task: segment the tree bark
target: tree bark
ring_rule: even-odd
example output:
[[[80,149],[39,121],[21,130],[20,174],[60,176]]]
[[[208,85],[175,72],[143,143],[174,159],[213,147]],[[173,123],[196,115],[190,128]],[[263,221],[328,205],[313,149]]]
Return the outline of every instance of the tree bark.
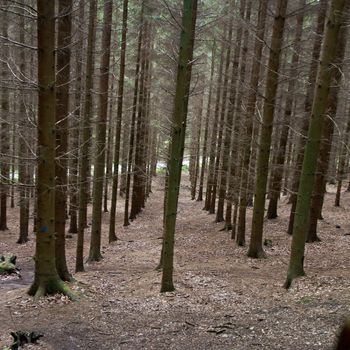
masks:
[[[5,87],[2,91],[1,98],[1,135],[1,166],[0,173],[1,177],[0,182],[0,231],[8,230],[7,223],[7,200],[9,188],[9,171],[10,157],[9,159],[10,146],[9,133],[10,135],[9,118],[9,101],[10,97],[9,93],[9,89]],[[6,11],[3,11],[2,16],[1,32],[3,37],[8,37],[8,16]],[[4,82],[5,82],[9,79],[8,68],[4,63],[3,66],[1,77]],[[7,60],[9,56],[9,52],[8,45],[3,45],[2,50],[2,54],[5,60]],[[8,0],[5,0],[4,4],[5,6]]]
[[[37,182],[37,224],[38,230],[36,234],[35,269],[34,280],[28,292],[37,299],[47,294],[62,293],[74,298],[74,294],[69,289],[60,278],[56,270],[55,243],[55,135],[55,29],[55,2],[51,0],[37,0],[38,26],[38,81],[39,87],[38,110],[38,153],[37,157],[38,161]]]
[[[123,108],[124,88],[125,66],[126,42],[127,27],[128,15],[128,0],[123,0],[123,13],[122,34],[121,43],[120,58],[119,79],[117,101],[117,118],[115,136],[115,141],[113,169],[113,180],[112,191],[110,215],[109,234],[109,242],[116,241],[117,237],[115,231],[115,224],[116,206],[117,200],[118,182],[120,150],[121,129],[122,123]]]
[[[65,249],[65,228],[67,204],[67,170],[68,162],[67,158],[68,144],[69,87],[70,79],[70,63],[71,23],[72,0],[58,0],[59,21],[58,19],[57,58],[56,69],[57,73],[56,102],[55,110],[56,124],[56,153],[55,170],[56,180],[55,203],[55,209],[56,255],[56,268],[61,280],[68,281],[72,278],[67,268]]]
[[[297,79],[299,59],[301,47],[301,41],[303,28],[304,14],[302,10],[305,6],[305,0],[300,0],[299,5],[300,13],[297,17],[296,30],[293,46],[293,55],[289,72],[289,81],[287,91],[285,106],[285,110],[282,129],[279,139],[278,146],[276,149],[277,155],[276,154],[275,170],[272,172],[271,179],[270,198],[267,213],[267,218],[272,219],[277,218],[277,206],[282,186],[283,170],[283,166],[285,161],[286,149],[288,138],[293,105],[296,79]]]
[[[84,251],[84,231],[86,227],[86,213],[88,197],[88,186],[87,186],[89,167],[89,153],[90,133],[90,129],[92,110],[92,94],[94,65],[94,51],[96,35],[95,26],[96,26],[97,4],[97,0],[91,0],[89,7],[88,43],[87,44],[86,78],[85,85],[85,99],[83,112],[83,116],[81,120],[82,131],[81,136],[80,164],[79,175],[80,180],[79,185],[79,200],[78,223],[78,234],[77,241],[76,262],[75,271],[80,272],[84,271],[84,263],[83,259]]]
[[[273,27],[270,52],[265,89],[265,96],[261,129],[259,141],[259,150],[257,162],[257,169],[255,189],[253,212],[251,238],[249,248],[247,255],[253,258],[265,258],[265,253],[262,245],[263,235],[263,227],[265,208],[265,201],[269,162],[271,142],[271,135],[272,135],[276,96],[277,92],[278,84],[281,50],[283,42],[283,37],[286,11],[288,0],[278,0]]]
[[[183,158],[188,104],[190,88],[193,54],[197,9],[197,0],[183,0],[182,24],[176,83],[176,90],[174,100],[174,107],[173,111],[171,140],[168,164],[169,176],[166,203],[164,236],[163,237],[163,265],[161,287],[161,292],[169,292],[174,290],[173,275],[174,241],[176,220],[176,216]]]
[[[99,261],[102,259],[101,250],[101,238],[102,208],[103,186],[105,167],[106,126],[107,122],[108,96],[109,78],[110,46],[113,2],[109,0],[104,0],[103,28],[102,37],[102,53],[100,69],[99,94],[98,114],[97,118],[95,154],[93,182],[93,197],[92,222],[90,248],[88,262]]]
[[[251,159],[253,128],[253,119],[256,107],[257,93],[260,74],[261,61],[264,38],[267,9],[267,0],[260,0],[259,7],[259,12],[257,30],[257,34],[254,46],[254,59],[250,77],[250,81],[249,85],[250,89],[247,99],[247,109],[245,115],[244,143],[245,145],[243,151],[243,159],[241,179],[238,217],[237,234],[242,242],[245,242],[246,214],[246,209],[248,202],[249,166]]]
[[[298,193],[295,218],[293,228],[293,234],[290,261],[286,281],[284,286],[287,290],[291,285],[294,278],[305,275],[304,268],[304,253],[308,227],[311,199],[318,156],[324,115],[326,111],[330,85],[332,76],[335,74],[335,68],[336,48],[339,43],[339,34],[342,21],[342,16],[346,1],[344,0],[332,0],[330,11],[328,15],[321,55],[317,76],[312,107],[311,119],[305,151]]]
[[[327,0],[320,0],[320,8],[318,16],[314,43],[308,80],[309,84],[307,90],[304,106],[304,117],[301,128],[301,137],[299,138],[299,142],[297,150],[297,157],[295,170],[293,176],[291,192],[290,203],[292,204],[287,234],[292,234],[293,225],[296,206],[297,192],[299,184],[300,175],[304,154],[304,149],[306,141],[306,137],[309,125],[309,117],[311,112],[313,91],[316,80],[317,70],[317,62],[319,58],[326,14],[327,10]]]

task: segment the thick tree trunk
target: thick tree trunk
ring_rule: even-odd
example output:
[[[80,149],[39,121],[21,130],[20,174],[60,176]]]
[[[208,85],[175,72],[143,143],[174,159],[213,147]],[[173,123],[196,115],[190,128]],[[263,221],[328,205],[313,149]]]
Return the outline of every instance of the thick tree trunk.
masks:
[[[165,224],[163,242],[163,265],[161,287],[161,292],[169,292],[174,290],[173,275],[174,241],[175,234],[176,216],[181,175],[186,127],[187,112],[190,89],[191,75],[197,10],[197,0],[184,0],[183,4],[182,27],[181,31],[175,95],[174,100],[173,121],[170,148],[168,164],[169,176],[168,186],[166,194]]]
[[[55,44],[55,2],[51,0],[37,0],[38,24],[38,81],[39,87],[38,110],[38,161],[37,184],[37,222],[38,230],[36,234],[35,271],[34,281],[29,289],[28,293],[36,298],[42,297],[47,294],[63,293],[73,297],[73,295],[68,288],[60,278],[56,270],[55,243],[55,130]]]
[[[257,169],[255,189],[253,212],[251,238],[249,248],[247,255],[254,258],[261,258],[265,257],[262,244],[263,238],[263,227],[265,208],[265,200],[268,172],[270,152],[275,107],[275,103],[278,85],[279,71],[282,43],[283,45],[283,37],[286,11],[288,0],[278,0],[273,27],[269,60],[268,65],[268,70],[265,88],[265,96],[261,129],[259,141],[259,150],[257,162]]]
[[[324,115],[326,111],[330,87],[331,79],[335,72],[336,67],[334,67],[337,49],[336,49],[339,44],[339,37],[340,27],[343,20],[342,16],[346,1],[344,0],[333,0],[331,6],[327,21],[325,35],[324,35],[320,62],[317,75],[312,108],[311,119],[305,151],[298,193],[295,218],[293,228],[293,234],[290,261],[286,280],[284,287],[288,289],[291,285],[294,278],[305,275],[304,268],[304,253],[308,227],[311,199],[318,156]]]

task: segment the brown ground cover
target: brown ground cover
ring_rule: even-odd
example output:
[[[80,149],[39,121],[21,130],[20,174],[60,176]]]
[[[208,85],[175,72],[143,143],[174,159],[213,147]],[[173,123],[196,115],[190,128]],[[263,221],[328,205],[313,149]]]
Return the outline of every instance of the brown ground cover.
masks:
[[[160,294],[160,272],[155,270],[159,260],[162,230],[162,185],[158,183],[143,212],[128,228],[122,228],[122,216],[123,200],[118,201],[118,243],[107,245],[108,225],[108,214],[104,214],[103,261],[86,266],[86,272],[73,275],[77,281],[70,286],[82,295],[78,302],[71,302],[62,296],[52,296],[35,303],[25,294],[33,275],[34,235],[25,246],[17,246],[18,218],[17,208],[10,210],[9,231],[0,233],[0,253],[15,253],[23,276],[21,281],[14,278],[0,281],[0,348],[12,341],[8,332],[19,330],[35,331],[45,335],[38,345],[25,348],[62,350],[89,349],[235,349],[297,349],[301,350],[332,349],[340,324],[350,312],[350,238],[349,234],[350,193],[345,193],[342,199],[343,207],[334,208],[334,187],[329,187],[325,205],[324,218],[319,227],[321,243],[307,245],[306,267],[307,277],[299,279],[288,292],[282,288],[289,258],[290,238],[286,233],[290,207],[282,197],[278,219],[266,221],[265,237],[272,240],[272,247],[266,247],[268,258],[264,260],[254,260],[245,256],[246,248],[237,248],[227,232],[220,231],[223,225],[214,223],[214,218],[202,210],[202,203],[190,200],[187,186],[183,186],[179,206],[176,240],[175,281],[176,289],[174,293]],[[67,253],[69,266],[73,272],[76,238],[67,239]],[[249,232],[251,213],[249,209],[247,223]],[[88,235],[87,231],[86,253],[88,248]]]

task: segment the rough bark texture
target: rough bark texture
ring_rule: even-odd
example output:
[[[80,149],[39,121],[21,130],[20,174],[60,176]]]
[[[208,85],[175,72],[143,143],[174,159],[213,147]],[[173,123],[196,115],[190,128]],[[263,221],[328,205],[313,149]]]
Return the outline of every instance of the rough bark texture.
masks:
[[[58,22],[57,57],[56,69],[57,73],[56,77],[57,81],[56,96],[56,109],[55,113],[56,123],[56,152],[55,171],[56,181],[55,204],[56,258],[56,265],[57,271],[61,279],[68,282],[71,278],[67,268],[65,249],[65,228],[67,204],[67,187],[68,183],[67,175],[68,159],[67,161],[68,141],[69,87],[70,77],[70,56],[72,0],[58,0],[58,6],[59,19]]]
[[[18,165],[19,178],[18,179],[20,187],[19,191],[20,201],[20,212],[19,235],[17,243],[22,244],[28,242],[29,226],[29,190],[27,187],[29,184],[29,171],[27,161],[23,160]],[[27,150],[27,146],[24,138],[28,125],[26,113],[26,102],[27,96],[25,95],[21,97],[19,104],[19,124],[18,129],[19,137],[19,141],[18,153],[19,159],[22,157],[26,158],[28,153]],[[25,76],[26,70],[25,50],[21,48],[20,55],[20,63],[19,68],[21,73]],[[25,37],[24,32],[25,27],[23,15],[20,18],[20,25],[21,29],[20,34],[20,42],[25,42]]]
[[[267,76],[266,80],[262,121],[259,143],[259,150],[257,162],[257,170],[255,188],[251,239],[247,256],[255,258],[260,258],[265,257],[262,244],[263,232],[263,225],[265,209],[265,200],[268,172],[270,152],[275,106],[278,83],[278,75],[280,63],[281,50],[283,42],[283,37],[286,11],[288,0],[279,0],[277,4],[275,19],[274,20]]]
[[[39,87],[38,110],[38,153],[37,190],[37,224],[38,230],[36,234],[35,269],[34,280],[28,292],[29,294],[38,298],[48,294],[59,293],[63,293],[73,297],[72,293],[60,278],[56,270],[55,257],[55,23],[55,3],[51,0],[37,0],[38,22],[38,81]]]
[[[233,29],[233,17],[231,14],[230,16],[227,39],[225,38],[227,45],[225,62],[224,77],[222,93],[222,97],[218,135],[216,142],[217,142],[215,165],[210,208],[210,214],[215,212],[216,193],[218,188],[219,196],[215,222],[220,222],[224,221],[224,206],[226,190],[226,184],[228,165],[227,156],[224,163],[223,161],[223,154],[227,145],[229,153],[229,146],[225,136],[227,136],[224,131],[230,132],[226,126],[225,123],[228,118],[233,118],[233,107],[231,104],[231,111],[229,108],[226,119],[227,99],[229,91],[229,74],[231,63],[231,53]]]
[[[242,167],[240,196],[239,201],[238,223],[237,228],[237,234],[242,242],[245,242],[246,209],[248,202],[248,194],[249,166],[251,158],[252,147],[251,143],[253,132],[253,120],[255,109],[259,79],[264,36],[267,8],[267,0],[260,0],[259,9],[259,13],[257,29],[257,35],[254,46],[254,59],[252,67],[250,81],[249,85],[250,89],[247,99],[247,107],[245,115],[244,143]]]
[[[125,194],[124,224],[124,226],[130,225],[129,218],[129,204],[130,196],[131,178],[131,174],[133,165],[134,143],[136,127],[137,106],[138,102],[139,86],[139,78],[141,58],[141,49],[143,40],[144,12],[144,0],[142,3],[140,18],[140,27],[138,37],[138,43],[136,63],[135,74],[135,78],[133,98],[132,112],[131,119],[130,127],[129,144],[128,157],[127,172]]]
[[[267,218],[272,219],[277,218],[277,206],[282,186],[283,171],[283,167],[285,160],[286,150],[288,138],[293,105],[296,81],[298,73],[298,66],[301,47],[301,42],[303,26],[304,14],[302,10],[305,5],[305,0],[300,0],[299,5],[300,13],[297,17],[296,30],[293,47],[293,51],[294,51],[289,72],[289,81],[286,98],[283,124],[279,139],[278,146],[276,149],[276,160],[273,164],[275,165],[275,169],[271,177],[270,198],[267,213]]]
[[[300,175],[304,154],[304,149],[306,141],[306,137],[309,125],[309,120],[311,111],[312,103],[313,91],[316,79],[317,71],[317,63],[319,58],[326,14],[327,10],[327,0],[321,0],[320,5],[319,14],[317,19],[317,23],[310,67],[308,80],[309,84],[307,90],[304,106],[304,117],[301,128],[301,137],[299,138],[299,142],[297,150],[297,157],[295,169],[293,176],[290,200],[291,205],[291,210],[288,228],[288,234],[292,234],[293,225],[296,206],[297,192],[299,184]]]
[[[114,157],[113,166],[113,181],[112,188],[111,207],[110,212],[109,235],[109,242],[115,241],[117,238],[115,231],[115,219],[116,211],[117,195],[118,187],[119,165],[119,161],[121,133],[123,107],[124,87],[125,65],[126,41],[127,28],[128,12],[128,0],[123,0],[123,13],[122,32],[120,54],[119,79],[117,101],[117,117],[115,135]]]
[[[322,131],[323,118],[326,111],[331,80],[332,76],[336,73],[334,65],[336,56],[336,48],[338,43],[340,28],[342,21],[342,15],[346,1],[344,0],[332,0],[331,7],[328,15],[325,33],[323,40],[322,51],[317,76],[314,94],[310,124],[300,180],[293,231],[290,261],[286,281],[284,287],[289,288],[294,278],[304,275],[304,253],[308,227],[312,192],[315,180],[315,175]]]
[[[104,12],[102,40],[102,53],[100,70],[99,93],[98,111],[96,131],[95,160],[94,164],[93,191],[92,225],[91,230],[91,235],[90,248],[88,260],[91,261],[98,261],[102,259],[101,250],[101,232],[102,210],[103,185],[105,166],[106,125],[107,121],[108,97],[109,75],[110,47],[111,35],[112,14],[113,2],[106,0],[104,2]]]
[[[89,12],[88,38],[87,49],[86,76],[85,87],[85,99],[83,112],[83,116],[81,120],[82,131],[81,136],[81,140],[79,176],[80,180],[79,187],[79,200],[78,223],[77,251],[76,256],[76,272],[84,271],[83,251],[84,245],[84,231],[86,227],[86,211],[88,196],[88,187],[87,185],[89,169],[89,154],[90,132],[90,128],[92,108],[92,91],[93,83],[94,61],[94,51],[96,35],[95,28],[96,22],[97,4],[96,0],[90,1]]]
[[[347,26],[342,26],[339,36],[339,43],[337,47],[335,62],[338,68],[332,78],[331,86],[328,99],[327,117],[325,119],[323,123],[323,130],[320,147],[320,151],[318,161],[314,187],[313,192],[312,201],[310,209],[310,221],[307,239],[309,243],[320,241],[320,239],[317,234],[317,226],[318,220],[322,218],[322,211],[324,196],[326,189],[326,181],[327,171],[329,167],[333,138],[334,124],[336,119],[338,102],[338,97],[341,85],[343,74],[343,64],[348,32]],[[339,169],[344,168],[344,163],[341,167],[339,163]],[[336,201],[337,199],[338,192],[337,190]]]
[[[211,113],[212,92],[213,88],[213,80],[215,63],[216,43],[214,42],[213,44],[211,62],[209,89],[208,97],[206,114],[205,121],[204,133],[203,144],[201,164],[200,171],[200,176],[198,194],[197,201],[203,201],[203,196],[204,178],[206,169],[207,161],[207,157],[208,141],[207,141],[209,133],[209,124]]]
[[[173,123],[172,127],[170,148],[168,164],[169,175],[165,209],[165,220],[163,248],[163,265],[161,287],[161,292],[169,292],[174,290],[173,277],[174,242],[175,234],[176,216],[181,175],[185,136],[188,104],[190,88],[193,53],[196,21],[197,9],[197,0],[183,0],[182,26],[180,38],[180,45],[177,72],[175,97],[174,98]]]
[[[77,48],[75,53],[76,57],[75,63],[76,69],[76,78],[74,100],[74,116],[71,124],[73,128],[71,136],[72,157],[70,167],[70,203],[69,212],[70,220],[69,233],[78,233],[78,219],[77,215],[78,203],[78,179],[79,157],[79,147],[80,127],[79,129],[80,118],[82,114],[81,111],[82,79],[82,64],[83,42],[83,31],[80,27],[75,29],[79,31]],[[79,5],[79,13],[78,15],[80,19],[84,19],[84,1],[80,0]]]
[[[1,166],[0,173],[1,177],[0,184],[0,231],[7,230],[7,200],[9,188],[8,189],[9,175],[9,169],[10,159],[9,155],[10,149],[10,141],[9,136],[10,132],[9,119],[9,89],[5,87],[2,91],[1,98],[1,123],[0,127],[1,143],[1,160],[0,164]],[[8,36],[8,18],[6,11],[3,11],[3,19],[1,25],[1,31],[3,38]],[[9,79],[8,68],[6,64],[2,64],[2,70],[1,79],[5,82]],[[7,61],[9,54],[9,49],[7,44],[2,47],[2,58]],[[7,5],[7,0],[5,0],[3,5]]]

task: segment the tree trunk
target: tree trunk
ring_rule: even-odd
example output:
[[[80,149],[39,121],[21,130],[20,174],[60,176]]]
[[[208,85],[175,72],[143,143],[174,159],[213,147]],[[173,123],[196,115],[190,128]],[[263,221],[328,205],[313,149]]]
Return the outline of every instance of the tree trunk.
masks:
[[[117,119],[116,128],[114,156],[113,169],[113,183],[112,187],[111,208],[109,230],[109,243],[118,239],[115,232],[115,225],[116,205],[117,201],[118,181],[119,167],[121,130],[122,122],[123,108],[124,88],[125,66],[126,42],[127,27],[128,15],[128,0],[123,0],[123,12],[122,35],[121,42],[120,59],[119,82],[118,86],[117,105]]]
[[[287,234],[292,234],[295,210],[296,208],[297,192],[299,184],[300,175],[304,154],[304,149],[306,141],[306,137],[309,125],[309,118],[311,111],[313,89],[316,81],[317,69],[317,62],[319,58],[326,14],[327,10],[327,0],[321,0],[319,5],[320,7],[319,14],[317,20],[317,24],[313,48],[310,68],[308,80],[309,84],[307,90],[304,106],[304,117],[301,128],[301,136],[299,139],[296,164],[295,170],[293,176],[290,203],[292,203]]]
[[[210,213],[215,213],[215,206],[217,186],[219,190],[219,196],[215,222],[220,222],[224,221],[224,205],[226,194],[226,187],[228,172],[228,157],[230,146],[230,139],[227,138],[231,131],[227,124],[229,119],[233,119],[233,112],[234,104],[233,106],[230,99],[227,107],[227,100],[229,80],[229,74],[231,62],[231,52],[233,28],[233,11],[232,7],[233,3],[231,1],[230,10],[228,36],[226,40],[227,44],[225,63],[224,77],[221,106],[218,136],[217,141],[216,157],[210,207]],[[238,29],[236,41],[240,42],[240,36],[241,32]],[[235,85],[235,79],[230,83]],[[227,116],[226,115],[226,109],[228,109]],[[239,47],[236,51],[239,51]],[[232,68],[234,71],[235,67]]]
[[[89,154],[90,132],[90,127],[92,111],[92,94],[94,65],[94,51],[96,35],[95,26],[96,26],[97,2],[96,0],[91,0],[89,8],[89,17],[88,34],[87,53],[85,91],[85,100],[84,104],[83,117],[81,121],[82,130],[81,137],[80,163],[79,176],[80,180],[79,185],[79,200],[78,223],[77,251],[76,254],[76,264],[75,271],[80,272],[84,271],[83,251],[84,249],[84,231],[86,227],[86,211],[88,196],[88,186],[87,186],[89,167]]]
[[[206,168],[207,160],[207,152],[208,140],[207,142],[209,131],[209,124],[211,113],[212,92],[213,86],[213,79],[215,63],[216,44],[214,40],[212,50],[211,65],[211,69],[209,87],[209,91],[207,105],[205,124],[204,131],[202,157],[200,175],[199,187],[197,201],[203,201],[203,197],[204,177]]]
[[[79,124],[82,113],[81,112],[82,77],[82,62],[83,40],[83,32],[81,28],[76,28],[79,32],[77,48],[75,53],[76,57],[75,65],[76,67],[76,82],[74,98],[74,117],[72,124],[73,128],[71,140],[72,150],[72,160],[70,166],[71,179],[70,184],[70,206],[69,210],[70,220],[69,233],[77,233],[78,231],[77,213],[78,203],[78,179],[79,157],[79,139],[80,133]],[[80,19],[84,18],[84,1],[80,0],[79,5],[79,17]]]
[[[138,43],[136,63],[135,74],[135,78],[133,98],[132,113],[130,127],[129,145],[128,156],[127,174],[125,194],[124,224],[126,226],[130,225],[129,218],[129,204],[130,196],[131,178],[131,174],[133,163],[133,157],[134,151],[136,120],[138,100],[139,90],[139,82],[140,78],[139,75],[140,71],[141,55],[141,49],[143,42],[144,28],[144,1],[142,1],[140,17],[140,27],[138,37]]]
[[[238,128],[242,127],[239,116],[243,113],[242,107],[242,103],[244,95],[244,88],[237,89],[235,105],[233,118],[235,123],[234,128],[235,131],[231,157],[230,166],[230,175],[228,198],[226,212],[225,225],[228,229],[232,228],[231,238],[235,239],[236,233],[236,228],[238,213],[239,188],[242,164],[241,157],[237,156],[242,153],[242,146],[239,144],[243,141],[238,130]],[[240,59],[240,66],[238,84],[245,84],[246,74],[246,63],[248,48],[249,32],[247,28],[245,28],[243,38],[243,45],[237,57],[237,65]],[[247,24],[250,22],[252,2],[253,1],[249,0],[247,4],[246,12],[244,17],[244,8],[243,6],[241,15]],[[237,244],[241,246],[245,245],[245,238],[237,234]],[[233,221],[231,224],[232,208],[232,203],[234,203],[234,212]],[[240,39],[238,46],[241,46]]]
[[[285,105],[285,110],[283,124],[278,144],[276,148],[277,156],[276,155],[275,169],[272,173],[271,177],[270,198],[267,213],[267,218],[272,219],[277,218],[277,206],[282,186],[283,170],[283,166],[285,161],[286,149],[288,138],[293,105],[296,79],[298,72],[298,68],[301,45],[302,32],[303,28],[304,14],[302,10],[305,6],[305,0],[300,0],[299,5],[300,12],[296,20],[297,22],[295,32],[296,30],[293,46],[293,55],[289,72],[289,80]]]
[[[335,62],[338,68],[332,79],[328,100],[327,118],[323,121],[322,132],[319,155],[311,205],[310,210],[310,221],[307,239],[308,244],[309,243],[321,241],[317,234],[317,228],[318,220],[322,218],[322,210],[326,188],[326,177],[329,166],[333,137],[334,125],[336,118],[337,112],[338,98],[341,82],[343,75],[343,64],[347,39],[348,31],[345,25],[340,31],[339,38],[339,43],[337,47]]]
[[[112,16],[113,2],[108,0],[104,0],[103,28],[102,37],[102,53],[100,70],[99,93],[99,100],[96,133],[96,141],[93,182],[93,198],[92,221],[90,248],[88,262],[102,260],[101,249],[101,235],[102,213],[103,181],[104,177],[105,165],[106,128],[107,119],[108,99],[109,72],[110,50]]]
[[[66,201],[67,195],[67,174],[68,126],[69,104],[70,61],[71,25],[72,0],[58,0],[59,19],[58,24],[57,55],[56,72],[57,70],[56,107],[55,115],[56,119],[56,157],[55,168],[56,180],[55,203],[55,221],[56,243],[56,268],[61,280],[68,281],[72,278],[67,267],[65,251],[65,226],[67,205]]]
[[[340,151],[339,156],[337,174],[337,181],[338,179],[335,201],[335,206],[339,207],[340,205],[340,201],[342,185],[344,178],[346,163],[348,159],[348,147],[349,143],[350,125],[350,119],[348,119],[346,130],[343,141],[343,144]],[[339,69],[336,73],[341,73],[343,69]],[[342,31],[346,32],[346,27],[344,27]],[[344,41],[346,41],[346,34],[345,37]],[[349,116],[349,112],[348,110],[348,114]],[[341,45],[339,46],[342,46],[342,42]]]
[[[9,119],[9,89],[6,87],[2,89],[1,104],[1,135],[1,154],[0,185],[0,231],[8,230],[7,223],[7,200],[9,188],[8,186],[9,180],[9,168],[10,160],[9,156],[10,148],[9,132],[10,134]],[[2,16],[1,32],[3,37],[8,37],[8,16],[6,11],[3,11]],[[3,64],[2,75],[2,79],[5,83],[9,79],[8,68],[5,64]],[[6,60],[9,56],[9,50],[8,45],[3,45],[2,50],[2,55]],[[6,4],[7,0],[3,2]]]
[[[29,240],[28,236],[29,232],[29,190],[27,187],[29,184],[29,176],[27,160],[21,160],[18,164],[18,169],[19,175],[18,175],[20,203],[20,210],[19,237],[17,243],[21,244],[25,243]],[[19,128],[18,126],[19,140],[18,155],[19,159],[23,158],[27,158],[27,146],[24,138],[26,134],[28,125],[26,114],[26,94],[20,98],[19,115]],[[26,76],[26,61],[25,50],[22,48],[20,52],[20,61],[19,68],[22,75]],[[24,17],[20,16],[20,33],[19,42],[25,42],[25,26]]]
[[[275,107],[275,103],[278,85],[279,71],[281,51],[282,46],[286,11],[288,0],[278,0],[272,34],[271,45],[265,89],[265,96],[261,130],[259,141],[259,150],[257,162],[257,169],[253,209],[252,228],[251,238],[249,248],[247,255],[254,258],[261,258],[265,257],[262,244],[263,236],[263,227],[265,207],[265,200],[269,161]]]
[[[169,292],[174,290],[173,279],[174,238],[175,234],[176,216],[183,158],[188,104],[190,90],[191,74],[193,55],[197,9],[197,0],[184,0],[183,5],[182,24],[176,83],[176,90],[174,100],[174,107],[173,111],[171,139],[168,164],[169,176],[169,183],[166,195],[165,224],[163,242],[163,265],[161,287],[161,292]]]
[[[295,218],[293,228],[293,234],[290,261],[286,280],[284,287],[288,289],[291,285],[294,278],[305,275],[303,263],[304,263],[304,253],[308,227],[311,199],[318,156],[324,115],[326,111],[331,79],[335,72],[335,67],[336,49],[339,44],[339,34],[342,21],[341,15],[344,9],[346,0],[332,0],[331,7],[327,21],[325,34],[323,39],[322,52],[317,75],[312,108],[311,119],[305,151],[298,193]]]
[[[254,46],[254,59],[251,73],[249,86],[250,88],[247,100],[247,107],[245,115],[244,143],[242,171],[241,178],[238,219],[237,234],[242,242],[245,242],[246,214],[246,209],[248,202],[249,166],[251,159],[254,113],[255,115],[255,108],[257,97],[257,93],[260,74],[261,59],[264,39],[267,8],[267,0],[260,0],[257,30],[257,35]]]
[[[212,195],[212,191],[214,179],[215,158],[217,141],[218,127],[219,110],[221,98],[222,87],[221,87],[223,67],[224,63],[225,44],[223,43],[221,48],[218,75],[217,79],[216,94],[214,117],[212,126],[212,130],[210,139],[209,158],[208,172],[206,188],[206,193],[205,204],[203,209],[208,211],[210,210],[210,206]],[[226,37],[226,31],[223,36]]]
[[[36,234],[35,273],[33,282],[28,292],[37,299],[47,294],[62,293],[74,298],[72,293],[60,278],[56,270],[55,243],[55,130],[55,55],[55,2],[51,0],[37,0],[38,28],[38,82],[39,86],[38,111],[38,149],[37,196],[37,222],[38,230]]]

